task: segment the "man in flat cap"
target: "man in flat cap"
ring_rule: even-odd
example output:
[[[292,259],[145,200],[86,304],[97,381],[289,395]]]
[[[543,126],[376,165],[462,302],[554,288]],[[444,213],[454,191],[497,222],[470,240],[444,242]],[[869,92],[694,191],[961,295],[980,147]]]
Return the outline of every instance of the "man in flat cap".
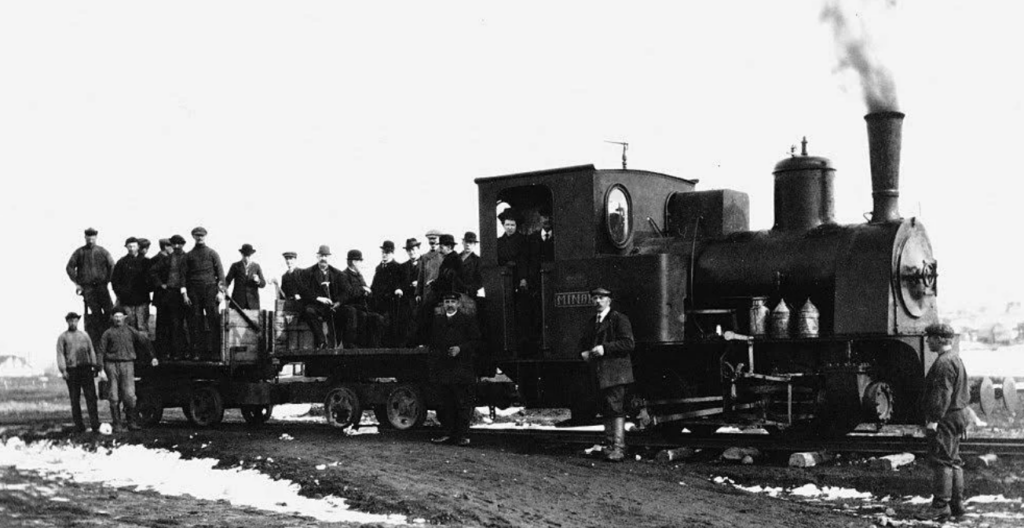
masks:
[[[329,246],[321,245],[317,254],[317,264],[301,271],[300,294],[304,307],[304,318],[312,331],[315,348],[339,347],[338,329],[344,326],[345,321],[340,309],[344,297],[342,272],[328,263],[331,252]],[[327,321],[330,332],[331,343],[327,343],[322,326]]]
[[[588,363],[599,388],[604,421],[607,461],[621,462],[625,454],[625,394],[627,386],[634,382],[631,358],[635,343],[630,321],[625,315],[611,309],[612,293],[607,289],[598,286],[590,292],[592,302],[597,312],[584,326],[579,345],[581,356]]]
[[[361,250],[352,249],[347,253],[347,268],[342,271],[343,282],[342,287],[343,296],[342,301],[342,310],[345,321],[343,334],[346,346],[356,345],[374,348],[381,346],[381,332],[383,324],[383,319],[380,314],[371,310],[370,305],[373,291],[367,284],[359,268],[363,260]]]
[[[381,246],[381,262],[376,266],[373,279],[370,288],[373,293],[373,310],[383,317],[384,329],[382,338],[384,345],[389,347],[400,346],[404,340],[405,331],[400,322],[405,302],[403,287],[405,280],[403,267],[394,259],[395,243],[386,239]]]
[[[297,253],[289,251],[282,254],[286,265],[286,271],[283,273],[279,282],[275,278],[274,282],[277,287],[278,293],[278,298],[286,301],[286,310],[290,310],[288,302],[292,302],[301,299],[300,292],[300,280],[301,270],[297,269],[296,265],[297,259]]]
[[[99,432],[100,425],[97,408],[97,396],[94,378],[100,370],[92,340],[83,332],[77,328],[80,317],[77,313],[69,312],[66,316],[67,330],[60,335],[57,342],[57,364],[61,377],[65,380],[68,387],[75,430],[80,433],[86,431],[79,402],[84,394],[92,432]]]
[[[185,287],[181,289],[186,305],[191,306],[191,317],[189,324],[193,359],[212,361],[219,359],[221,344],[221,321],[219,307],[223,299],[225,273],[218,253],[206,244],[207,229],[197,226],[191,233],[195,242],[193,249],[187,253],[181,271],[185,281]]]
[[[111,282],[117,298],[118,305],[124,308],[127,314],[127,324],[139,331],[148,334],[149,304],[149,286],[147,281],[148,261],[140,255],[138,240],[134,237],[129,237],[125,242],[126,254],[116,262],[112,273]]]
[[[417,277],[416,296],[417,302],[422,304],[431,292],[433,282],[436,280],[443,256],[440,251],[439,244],[442,233],[436,229],[432,229],[426,233],[426,237],[430,246],[430,250],[420,258],[420,269]]]
[[[84,231],[85,244],[74,251],[66,266],[67,275],[76,286],[76,293],[83,297],[85,309],[85,328],[93,341],[94,345],[98,345],[100,337],[108,326],[113,305],[108,287],[115,263],[109,252],[97,244],[98,231],[90,227]]]
[[[149,288],[152,292],[152,305],[157,311],[156,327],[153,342],[158,357],[163,359],[168,357],[171,340],[170,336],[171,320],[168,307],[168,294],[166,286],[168,271],[168,264],[173,248],[169,238],[163,238],[158,241],[160,251],[150,260],[146,276]]]
[[[969,403],[968,377],[961,358],[953,346],[956,333],[949,324],[935,323],[925,328],[926,343],[930,351],[939,354],[927,373],[922,401],[929,449],[928,459],[933,469],[933,499],[931,505],[923,509],[917,517],[923,520],[943,521],[951,517],[959,519],[964,513],[964,478],[959,449],[960,441],[965,435],[968,421],[965,410]]]
[[[469,231],[464,234],[462,241],[463,250],[459,255],[462,262],[460,279],[465,288],[467,294],[475,301],[478,297],[478,291],[482,288],[481,259],[475,252],[478,247],[479,241],[475,232]]]
[[[242,256],[240,260],[231,265],[225,279],[225,287],[229,287],[233,281],[235,285],[231,297],[240,308],[245,309],[260,310],[259,289],[267,285],[260,265],[252,260],[255,250],[251,244],[245,243],[239,250]]]
[[[440,436],[430,440],[435,443],[447,443],[463,446],[471,445],[468,433],[474,407],[474,385],[476,381],[474,358],[481,343],[481,335],[475,318],[459,312],[460,295],[454,291],[442,294],[444,313],[431,316],[429,343],[429,379],[441,389],[443,399],[442,426],[446,431]]]
[[[104,332],[97,353],[97,359],[104,371],[110,385],[108,398],[114,432],[123,432],[123,426],[120,403],[125,405],[125,421],[129,430],[139,429],[136,413],[135,371],[134,364],[137,358],[141,357],[149,360],[154,367],[158,365],[158,360],[152,356],[147,337],[125,323],[126,315],[123,308],[117,306],[113,311],[113,326]]]
[[[154,303],[157,308],[156,349],[160,358],[183,359],[191,353],[188,334],[186,330],[186,320],[189,312],[185,303],[186,294],[182,292],[186,287],[185,279],[182,270],[186,256],[183,248],[186,242],[181,235],[175,234],[167,240],[169,247],[165,247],[161,239],[161,254],[154,258],[149,273],[150,282],[154,291]]]

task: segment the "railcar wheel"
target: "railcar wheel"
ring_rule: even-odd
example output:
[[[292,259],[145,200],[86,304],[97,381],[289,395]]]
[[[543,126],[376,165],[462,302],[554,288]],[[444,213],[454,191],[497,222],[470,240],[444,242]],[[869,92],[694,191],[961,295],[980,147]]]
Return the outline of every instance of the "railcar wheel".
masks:
[[[325,398],[324,409],[326,420],[329,425],[342,428],[350,426],[358,426],[362,415],[362,406],[357,393],[349,386],[341,385],[330,390]]]
[[[137,414],[141,425],[148,427],[156,425],[161,421],[163,413],[163,405],[159,395],[155,394],[151,391],[142,391],[139,395],[136,407]]]
[[[255,426],[261,425],[267,422],[271,417],[273,410],[273,405],[243,405],[240,410],[243,417],[246,423]]]
[[[981,410],[989,417],[991,418],[996,408],[995,390],[991,379],[985,376],[982,381],[979,391],[979,397]]]
[[[425,399],[420,388],[413,384],[403,383],[394,388],[387,397],[386,408],[387,420],[394,429],[402,431],[418,428],[423,424],[427,412]]]
[[[392,425],[388,419],[387,414],[387,405],[378,405],[373,407],[373,411],[378,423],[378,430],[390,429],[394,429]]]
[[[207,386],[195,388],[189,395],[183,410],[189,422],[200,427],[208,427],[218,424],[222,421],[224,413],[223,401],[218,391],[212,387]]]

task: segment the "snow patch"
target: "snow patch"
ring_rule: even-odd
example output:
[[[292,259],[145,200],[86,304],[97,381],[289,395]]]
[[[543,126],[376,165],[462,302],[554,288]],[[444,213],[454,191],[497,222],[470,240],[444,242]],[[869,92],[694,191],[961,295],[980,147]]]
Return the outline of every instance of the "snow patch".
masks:
[[[349,510],[344,498],[330,496],[317,500],[299,495],[300,487],[291,481],[273,479],[257,471],[237,468],[213,469],[218,460],[207,458],[184,460],[178,453],[161,449],[150,449],[133,445],[123,445],[93,452],[72,444],[53,443],[49,441],[27,444],[16,436],[0,443],[0,465],[37,473],[48,479],[93,483],[100,483],[175,496],[185,495],[212,501],[224,500],[234,505],[252,507],[268,511],[306,515],[325,522],[339,522],[405,524],[405,515],[388,515],[370,514]]]

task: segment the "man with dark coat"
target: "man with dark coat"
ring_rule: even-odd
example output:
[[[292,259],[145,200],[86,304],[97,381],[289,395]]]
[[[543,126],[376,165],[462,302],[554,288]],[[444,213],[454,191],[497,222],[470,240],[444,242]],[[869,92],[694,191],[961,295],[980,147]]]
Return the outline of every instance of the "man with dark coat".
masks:
[[[623,461],[625,453],[625,392],[628,385],[634,382],[631,357],[635,344],[630,321],[625,315],[611,309],[612,294],[608,289],[598,287],[590,292],[592,302],[596,309],[596,316],[585,325],[579,343],[582,358],[588,362],[599,389],[603,413],[606,443],[609,449],[605,459],[615,462]]]
[[[423,303],[432,291],[433,283],[437,278],[439,269],[443,256],[440,252],[439,247],[439,240],[442,234],[439,230],[433,229],[426,233],[426,238],[431,249],[420,258],[421,263],[416,282],[416,299],[418,303]]]
[[[403,311],[400,316],[400,324],[404,331],[404,344],[415,340],[415,333],[418,327],[417,318],[418,304],[416,300],[416,292],[421,265],[420,242],[415,238],[408,238],[404,247],[408,258],[402,265],[403,278]]]
[[[345,319],[344,332],[344,339],[347,345],[356,345],[377,348],[381,347],[381,333],[383,318],[369,307],[373,292],[367,284],[359,268],[363,260],[361,251],[353,249],[347,253],[347,268],[342,271],[342,290],[343,294],[342,303],[342,310]]]
[[[313,334],[314,347],[318,349],[327,346],[334,348],[339,346],[337,331],[344,323],[340,308],[344,299],[344,278],[341,271],[329,264],[330,248],[326,245],[321,245],[317,254],[318,263],[301,271],[300,294],[304,307],[304,317]],[[326,345],[322,325],[326,321],[330,330],[331,344]]]
[[[401,318],[402,306],[405,302],[403,286],[405,282],[403,266],[394,260],[395,243],[386,239],[381,246],[382,260],[375,269],[374,277],[370,288],[373,293],[373,306],[375,311],[383,316],[386,330],[383,334],[384,344],[388,346],[399,346],[404,339],[405,331],[399,322]]]
[[[958,352],[952,349],[956,333],[950,325],[935,323],[925,328],[926,342],[930,350],[939,354],[927,373],[922,401],[929,449],[929,461],[933,469],[933,499],[931,505],[920,512],[917,517],[923,520],[943,521],[952,517],[958,519],[964,515],[964,488],[963,463],[959,453],[960,440],[965,436],[968,421],[965,411],[969,403],[969,390],[967,373]]]
[[[429,346],[429,379],[441,388],[444,404],[443,409],[448,423],[441,424],[448,428],[443,435],[430,440],[435,443],[449,443],[461,446],[471,445],[468,433],[474,407],[474,385],[476,381],[474,358],[481,343],[481,335],[475,319],[459,311],[460,296],[454,292],[448,292],[443,295],[444,313],[433,317],[430,333]]]
[[[85,309],[85,328],[96,347],[103,332],[108,328],[113,304],[108,287],[115,263],[109,252],[97,244],[98,231],[90,227],[84,231],[85,245],[75,250],[71,256],[66,266],[67,275],[76,286],[76,293],[83,297]]]
[[[481,270],[481,258],[473,252],[477,248],[479,241],[475,232],[466,232],[462,240],[463,250],[459,255],[462,262],[461,266],[460,279],[465,289],[465,292],[472,298],[477,298],[479,291],[483,284]]]
[[[288,301],[293,301],[301,299],[300,290],[301,274],[301,270],[296,268],[297,253],[293,252],[284,252],[282,255],[285,260],[287,269],[282,275],[279,284],[278,297]]]
[[[534,267],[537,268],[541,262],[549,262],[554,260],[554,238],[552,217],[550,211],[540,211],[541,225],[541,229],[529,236],[530,244],[533,254]],[[536,269],[533,271],[540,271]]]
[[[146,281],[148,269],[148,260],[139,253],[139,243],[135,237],[129,237],[125,242],[126,253],[114,266],[111,277],[111,282],[119,305],[126,310],[128,325],[143,333],[148,334],[149,305],[149,288]]]
[[[181,290],[186,287],[182,269],[186,255],[183,249],[186,241],[181,235],[176,234],[169,239],[170,251],[163,247],[163,240],[161,240],[162,253],[154,258],[149,273],[150,279],[154,292],[154,303],[158,309],[156,335],[156,347],[158,356],[163,358],[182,359],[188,354],[190,349],[189,338],[186,328],[186,320],[188,312],[185,302],[185,295]]]
[[[229,287],[233,281],[235,286],[230,297],[241,309],[260,310],[259,289],[266,286],[266,282],[259,264],[252,261],[252,256],[256,251],[251,244],[245,243],[239,250],[243,259],[231,265],[225,279],[225,288]]]
[[[187,253],[181,269],[186,284],[182,291],[186,305],[192,306],[192,316],[189,325],[193,350],[193,359],[215,360],[220,356],[221,338],[221,321],[219,307],[223,300],[224,284],[224,272],[221,259],[216,251],[206,245],[207,230],[202,227],[195,227],[191,233],[195,242],[193,249]]]
[[[100,423],[98,417],[96,388],[94,379],[100,370],[93,343],[86,333],[78,330],[79,314],[70,311],[64,318],[69,328],[59,336],[56,349],[57,365],[61,376],[67,382],[71,404],[72,416],[76,431],[80,433],[86,431],[81,411],[80,400],[84,394],[92,432],[99,432]]]

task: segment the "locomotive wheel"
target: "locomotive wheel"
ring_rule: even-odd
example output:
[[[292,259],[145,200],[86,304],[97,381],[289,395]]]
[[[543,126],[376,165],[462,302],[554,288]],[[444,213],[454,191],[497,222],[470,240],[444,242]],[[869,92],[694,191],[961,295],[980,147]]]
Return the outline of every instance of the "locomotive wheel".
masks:
[[[1019,409],[1019,400],[1016,387],[1015,379],[1012,377],[1006,377],[1003,381],[1002,390],[1004,406],[1011,416],[1015,416]]]
[[[991,418],[996,408],[995,392],[991,378],[985,377],[982,381],[979,391],[979,397],[981,410],[989,417]]]
[[[373,407],[373,411],[376,418],[378,422],[378,430],[389,429],[394,429],[387,417],[387,406],[383,405],[378,405]]]
[[[218,424],[222,421],[224,413],[223,401],[218,391],[212,387],[207,386],[195,388],[189,395],[186,404],[183,409],[186,417],[190,423],[200,427],[208,427]]]
[[[326,419],[328,424],[334,427],[344,428],[350,426],[358,426],[362,415],[362,406],[357,393],[349,386],[341,385],[330,390],[325,398],[324,409]]]
[[[386,403],[386,410],[387,420],[394,429],[402,431],[410,430],[420,427],[424,422],[427,410],[425,399],[420,388],[413,384],[403,383],[394,388],[388,395]]]
[[[894,400],[892,388],[887,382],[872,382],[866,389],[864,394],[863,403],[864,408],[867,414],[866,418],[870,420],[876,420],[880,423],[885,423],[892,419],[894,407]]]
[[[161,421],[163,413],[163,405],[158,395],[151,391],[141,391],[139,395],[136,407],[136,410],[140,424],[147,427],[156,425]]]
[[[243,417],[246,423],[252,425],[261,425],[267,422],[271,417],[273,410],[273,405],[243,405],[240,410]]]

